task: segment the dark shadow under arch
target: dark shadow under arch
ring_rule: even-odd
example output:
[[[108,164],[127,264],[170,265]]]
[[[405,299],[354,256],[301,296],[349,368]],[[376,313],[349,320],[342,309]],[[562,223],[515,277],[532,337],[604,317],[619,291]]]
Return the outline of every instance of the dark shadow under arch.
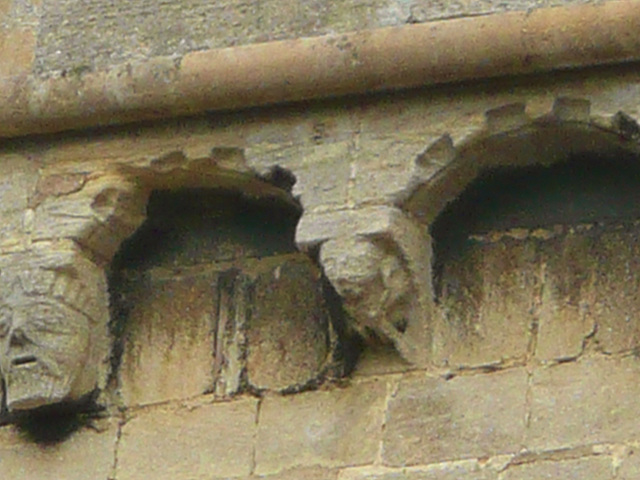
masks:
[[[640,219],[640,156],[637,146],[610,132],[583,125],[557,125],[553,128],[546,124],[539,127],[531,126],[521,130],[488,138],[462,148],[458,157],[431,186],[425,186],[418,194],[426,198],[440,194],[440,210],[429,224],[433,242],[432,273],[436,298],[440,295],[440,283],[443,265],[463,254],[470,243],[470,236],[520,228],[531,229],[562,225],[622,223]],[[414,198],[413,209],[418,205]]]
[[[584,154],[571,157],[565,162],[557,163],[550,166],[506,167],[491,169],[483,173],[454,201],[448,204],[431,226],[434,250],[434,276],[436,281],[444,263],[463,252],[469,241],[469,235],[521,228],[533,229],[553,226],[592,223],[619,223],[640,219],[640,158],[632,155],[609,157],[601,154],[597,155]]]

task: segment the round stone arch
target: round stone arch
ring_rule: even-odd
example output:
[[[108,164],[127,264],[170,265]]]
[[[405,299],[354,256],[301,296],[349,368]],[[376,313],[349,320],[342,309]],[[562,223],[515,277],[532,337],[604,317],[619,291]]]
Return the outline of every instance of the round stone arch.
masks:
[[[498,172],[504,173],[505,182],[522,172],[532,172],[531,183],[535,175],[567,174],[567,161],[578,171],[583,167],[604,171],[628,168],[640,187],[640,130],[632,117],[621,112],[608,119],[594,119],[589,116],[589,101],[560,98],[548,115],[533,119],[528,118],[523,104],[509,105],[487,112],[485,129],[455,146],[447,135],[427,149],[419,161],[436,160],[444,165],[438,173],[415,188],[401,207],[416,222],[428,229],[432,249],[430,261],[424,266],[429,270],[432,305],[424,317],[431,332],[431,360],[437,364],[452,367],[483,366],[535,356],[542,361],[561,361],[578,356],[592,338],[604,349],[633,349],[633,345],[597,334],[596,309],[611,309],[610,304],[585,278],[604,273],[582,258],[596,255],[602,261],[613,258],[615,248],[629,256],[632,264],[635,250],[633,235],[622,232],[626,227],[619,225],[599,236],[601,226],[580,218],[576,225],[559,220],[541,225],[516,223],[491,231],[471,232],[478,247],[463,260],[450,258],[442,252],[457,248],[452,231],[476,213],[470,203],[482,198],[480,192],[472,199],[464,196],[477,185]],[[531,318],[516,325],[508,320],[529,311]],[[638,337],[624,325],[618,337]],[[612,293],[616,289],[602,280],[600,291]],[[622,303],[630,304],[636,296],[630,293]],[[581,283],[571,293],[567,283]],[[501,188],[498,182],[484,182],[492,188]],[[561,320],[554,324],[552,309]],[[485,302],[494,302],[489,309]],[[614,330],[613,323],[606,330]],[[597,215],[590,220],[598,222]]]

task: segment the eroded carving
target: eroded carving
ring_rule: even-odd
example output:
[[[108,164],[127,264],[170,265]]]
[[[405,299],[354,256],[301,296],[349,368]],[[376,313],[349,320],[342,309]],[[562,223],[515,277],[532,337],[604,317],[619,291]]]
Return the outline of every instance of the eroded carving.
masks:
[[[102,271],[72,248],[62,250],[37,248],[28,253],[8,255],[0,259],[0,283],[2,290],[0,301],[0,370],[4,379],[6,392],[6,404],[9,411],[27,410],[68,401],[80,400],[104,384],[108,351],[106,286]]]
[[[352,320],[351,325],[364,336],[376,335],[392,342],[405,359],[417,365],[424,365],[429,361],[430,353],[431,333],[429,324],[432,305],[430,238],[426,229],[416,224],[397,209],[388,207],[370,207],[358,210],[327,213],[303,218],[297,232],[297,243],[304,248],[314,248],[315,243],[320,243],[320,261],[328,278],[341,297]]]

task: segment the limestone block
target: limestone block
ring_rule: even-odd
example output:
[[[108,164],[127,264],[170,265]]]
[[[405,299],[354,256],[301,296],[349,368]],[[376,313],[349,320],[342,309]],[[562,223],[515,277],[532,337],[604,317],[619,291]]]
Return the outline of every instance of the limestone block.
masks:
[[[635,358],[610,359],[598,357],[592,357],[547,368],[539,368],[533,371],[530,427],[527,434],[527,447],[532,450],[555,449],[595,443],[620,442],[638,438],[637,419],[640,414],[640,408],[637,399],[640,394],[640,387],[636,380],[640,369],[640,365]]]
[[[518,452],[523,445],[525,430],[527,375],[526,370],[518,368],[494,373],[454,377],[451,381],[422,374],[405,377],[401,381],[397,392],[390,401],[386,416],[383,445],[383,461],[386,465],[398,467],[411,465],[442,462],[448,460],[483,457]]]
[[[355,155],[354,164],[354,178],[350,193],[350,199],[354,204],[383,203],[387,204],[396,203],[408,197],[418,184],[426,181],[438,170],[438,166],[420,164],[415,161],[425,149],[424,139],[420,137],[415,139],[369,139],[365,142],[361,142]]]
[[[134,417],[123,426],[118,451],[116,478],[123,480],[138,480],[150,475],[159,480],[189,479],[194,480],[209,480],[213,478],[244,476],[251,472],[257,408],[257,399],[244,398],[232,402],[204,405],[188,408],[157,408],[136,412]]]
[[[281,397],[269,396],[264,399],[260,412],[257,440],[256,463],[256,475],[263,475],[304,466],[322,466],[328,468],[348,465],[373,463],[379,449],[382,427],[383,413],[387,391],[387,382],[375,380],[355,384],[346,388],[304,393],[298,395]]]
[[[123,352],[119,376],[122,397],[126,405],[140,405],[190,397],[213,391],[223,396],[232,395],[247,387],[262,390],[292,391],[320,381],[334,365],[337,345],[332,322],[332,311],[325,297],[321,272],[305,254],[293,253],[227,264],[206,263],[190,267],[154,267],[139,271],[123,271],[114,286],[116,312],[122,329]]]
[[[519,128],[529,122],[530,120],[525,111],[525,104],[519,102],[504,105],[499,107],[488,110],[485,113],[486,125],[488,131],[493,134],[504,132]]]
[[[320,378],[331,359],[334,346],[329,308],[325,301],[320,271],[306,255],[293,254],[287,257],[283,256],[261,260],[251,274],[256,276],[251,286],[253,297],[250,304],[251,314],[246,320],[247,352],[247,374],[249,383],[255,388],[277,390],[294,389]]]
[[[530,329],[534,319],[534,309],[540,282],[535,243],[518,242],[512,239],[505,239],[495,243],[478,242],[471,245],[461,257],[445,263],[441,280],[440,308],[441,314],[435,326],[434,351],[434,360],[438,363],[455,367],[497,363],[503,360],[525,357],[530,339]]]
[[[219,306],[216,329],[215,348],[213,360],[213,370],[216,394],[222,396],[229,396],[240,392],[246,385],[246,375],[242,376],[247,367],[247,321],[251,311],[250,282],[248,278],[237,270],[231,269],[220,274],[217,281],[218,289],[216,295]]]
[[[23,211],[27,208],[27,204],[29,196],[34,190],[38,178],[37,165],[21,155],[3,155],[0,167],[0,211],[4,212],[15,211]]]
[[[640,226],[636,224],[631,228],[623,228],[603,233],[594,247],[592,253],[597,259],[597,280],[594,285],[595,297],[590,313],[598,327],[595,337],[599,348],[608,353],[614,353],[632,350],[640,345],[640,324],[638,320],[640,311],[640,244],[638,237]]]
[[[27,243],[27,236],[24,231],[23,227],[25,218],[25,212],[14,210],[12,211],[2,213],[2,222],[0,225],[0,251],[7,253],[22,250]]]
[[[611,480],[614,478],[612,461],[610,457],[603,456],[601,457],[590,457],[560,461],[546,461],[542,460],[534,462],[510,467],[506,470],[501,478],[505,480],[532,480],[547,479],[580,480],[586,479],[593,480]]]
[[[552,360],[574,358],[581,354],[587,337],[593,332],[595,327],[594,310],[599,292],[595,285],[598,274],[598,252],[593,240],[586,235],[569,233],[546,241],[540,244],[541,262],[544,267],[542,288],[538,313],[538,335],[535,356],[541,360]]]
[[[320,145],[300,151],[302,166],[293,170],[296,177],[296,182],[293,189],[293,194],[300,199],[303,207],[306,211],[322,208],[339,208],[347,204],[348,186],[351,175],[351,141],[345,141]]]
[[[24,75],[30,73],[32,68],[35,57],[35,51],[37,40],[36,36],[37,32],[35,28],[21,27],[15,27],[7,29],[2,28],[0,23],[0,76],[4,77]]]
[[[29,252],[0,256],[0,283],[3,287],[0,303],[0,370],[6,382],[6,397],[9,410],[25,410],[70,400],[78,400],[106,384],[110,346],[107,329],[108,317],[108,300],[106,282],[103,271],[71,246],[37,245]]]
[[[146,192],[138,186],[117,175],[105,175],[88,180],[75,188],[68,190],[41,191],[35,196],[37,200],[34,212],[32,235],[35,240],[47,240],[61,238],[73,239],[106,260],[111,259],[124,239],[129,237],[140,225],[145,218]],[[47,182],[41,182],[41,186],[47,186]],[[69,182],[63,182],[63,186],[68,186]]]
[[[26,480],[34,479],[43,480],[85,480],[89,479],[104,480],[112,477],[112,472],[115,461],[115,444],[117,440],[118,423],[115,418],[96,428],[85,428],[75,433],[63,442],[45,446],[29,441],[13,426],[0,427],[0,467],[3,478]]]
[[[437,361],[443,364],[457,366],[497,362],[507,358],[523,358],[527,351],[533,326],[537,324],[535,358],[544,361],[574,358],[581,354],[589,338],[593,337],[595,347],[611,354],[633,350],[639,342],[638,322],[633,321],[640,288],[638,261],[637,225],[599,226],[584,224],[571,227],[558,226],[547,229],[517,229],[490,232],[482,235],[471,235],[457,257],[445,261],[439,279],[439,304],[442,314],[435,330],[434,351]]]
[[[619,469],[616,478],[620,480],[634,480],[640,477],[640,453],[633,447],[624,458],[622,461],[622,464]]]
[[[340,474],[337,480],[459,480],[493,480],[497,478],[498,472],[491,464],[482,466],[475,460],[462,461],[438,464],[429,466],[413,467],[398,469],[379,467],[367,467],[348,469],[344,469]]]
[[[15,251],[25,244],[25,214],[28,204],[28,199],[36,184],[38,176],[37,165],[21,155],[3,155],[2,161],[0,165],[0,210],[2,214],[2,222],[0,226],[0,251]]]
[[[346,236],[355,233],[364,236],[378,235],[390,231],[395,221],[401,213],[399,210],[385,206],[372,206],[355,210],[341,210],[319,213],[304,214],[300,220],[296,232],[296,242],[300,248],[310,248],[331,239]]]
[[[284,471],[273,474],[267,475],[252,476],[251,479],[278,480],[338,480],[339,469],[328,469],[316,467],[311,467],[309,468],[298,468]],[[241,480],[251,480],[248,478],[244,478]]]
[[[218,300],[214,294],[217,284],[217,274],[210,272],[177,272],[158,268],[139,275],[131,275],[120,289],[126,297],[127,317],[120,319],[124,324],[124,348],[119,373],[120,392],[126,405],[138,405],[196,396],[214,389],[214,357],[217,322]]]
[[[0,0],[0,15],[4,16],[6,15],[10,12],[13,2],[13,0]]]
[[[590,121],[590,116],[591,102],[586,99],[567,97],[558,97],[554,102],[552,113],[555,118],[562,121],[577,121],[586,122]]]

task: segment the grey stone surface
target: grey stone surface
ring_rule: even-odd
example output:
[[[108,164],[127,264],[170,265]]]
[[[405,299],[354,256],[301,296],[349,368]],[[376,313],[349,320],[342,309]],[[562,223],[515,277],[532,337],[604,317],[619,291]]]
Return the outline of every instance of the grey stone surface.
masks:
[[[196,396],[214,390],[214,359],[218,304],[218,300],[214,294],[217,283],[217,275],[205,272],[177,275],[175,271],[153,271],[148,274],[132,277],[120,291],[127,296],[126,300],[130,308],[129,316],[118,320],[124,323],[124,347],[119,372],[120,393],[126,406],[140,405]]]
[[[445,262],[441,276],[440,297],[441,316],[436,320],[434,345],[434,360],[440,364],[454,367],[499,363],[504,360],[525,358],[530,340],[530,328],[535,319],[533,311],[540,282],[536,248],[533,242],[517,242],[510,238],[496,243],[473,244],[458,258]]]
[[[594,331],[595,321],[593,311],[597,304],[599,293],[595,285],[596,279],[608,276],[608,269],[605,265],[606,276],[600,275],[596,259],[601,255],[598,248],[598,242],[584,234],[570,234],[548,241],[542,246],[544,279],[540,295],[540,303],[538,313],[538,334],[535,356],[542,361],[548,360],[574,358],[581,354],[586,344],[586,338]],[[625,289],[623,281],[617,285]]]
[[[397,204],[409,195],[417,184],[427,181],[439,168],[433,164],[421,165],[416,161],[428,146],[423,138],[397,138],[391,137],[383,139],[368,139],[364,142],[359,143],[358,148],[354,154],[353,177],[350,194],[350,201],[357,205],[381,203],[390,204]]]
[[[441,462],[456,459],[475,458],[517,452],[522,448],[525,432],[527,374],[524,369],[519,368],[495,373],[456,377],[450,380],[419,374],[403,378],[396,394],[390,401],[386,416],[384,436],[383,460],[386,465],[397,467]]]
[[[25,242],[24,221],[29,198],[35,189],[38,178],[37,165],[25,156],[19,155],[8,155],[4,161],[0,163],[0,209],[2,213],[2,222],[0,226],[0,250],[14,250],[22,248]]]
[[[145,218],[146,192],[139,188],[139,182],[135,179],[128,181],[120,175],[104,175],[97,178],[80,180],[76,183],[62,176],[57,176],[56,181],[48,182],[46,178],[41,178],[38,184],[38,188],[31,199],[32,205],[32,221],[30,227],[31,237],[37,240],[48,240],[63,238],[72,239],[103,259],[110,260],[119,248],[122,241],[134,233]]]
[[[399,469],[393,469],[377,467],[370,467],[347,469],[343,470],[337,480],[496,480],[498,473],[497,469],[493,468],[491,464],[482,466],[475,460],[446,463],[428,466]]]
[[[622,463],[617,473],[617,479],[622,480],[634,480],[640,477],[640,452],[635,448],[630,448],[629,450],[622,460]]]
[[[76,432],[69,438],[62,442],[44,447],[36,443],[27,441],[17,428],[10,426],[0,427],[0,462],[3,478],[19,480],[29,480],[33,479],[44,480],[78,480],[97,479],[104,480],[112,477],[115,460],[115,449],[118,433],[118,419],[113,419],[99,421],[88,427]]]
[[[265,398],[261,406],[257,439],[256,462],[256,475],[263,475],[300,467],[320,466],[335,467],[373,462],[379,449],[387,390],[387,381],[372,380],[357,383],[348,388],[304,393],[294,396]]]
[[[337,480],[339,472],[339,469],[329,469],[318,467],[313,467],[309,468],[298,468],[279,472],[275,474],[252,476],[251,479],[278,480]],[[244,478],[241,480],[251,480],[248,478]]]
[[[631,228],[623,228],[603,234],[597,246],[597,264],[594,301],[591,305],[591,315],[598,328],[595,337],[599,348],[608,353],[617,353],[637,349],[640,344],[640,324],[637,320],[640,306],[640,242],[638,242],[638,233],[640,225],[635,225]]]
[[[329,306],[324,296],[321,272],[308,257],[301,253],[261,260],[253,272],[255,279],[252,283],[252,297],[248,307],[252,312],[246,321],[247,353],[246,363],[247,379],[251,386],[258,389],[281,390],[296,390],[321,379],[332,360],[334,341]]]
[[[315,208],[340,208],[348,202],[348,187],[351,175],[352,152],[351,142],[340,142],[312,148],[302,152],[299,160],[303,163],[302,167],[296,169],[296,183],[294,187],[293,194],[299,197],[305,211],[311,211]]]

